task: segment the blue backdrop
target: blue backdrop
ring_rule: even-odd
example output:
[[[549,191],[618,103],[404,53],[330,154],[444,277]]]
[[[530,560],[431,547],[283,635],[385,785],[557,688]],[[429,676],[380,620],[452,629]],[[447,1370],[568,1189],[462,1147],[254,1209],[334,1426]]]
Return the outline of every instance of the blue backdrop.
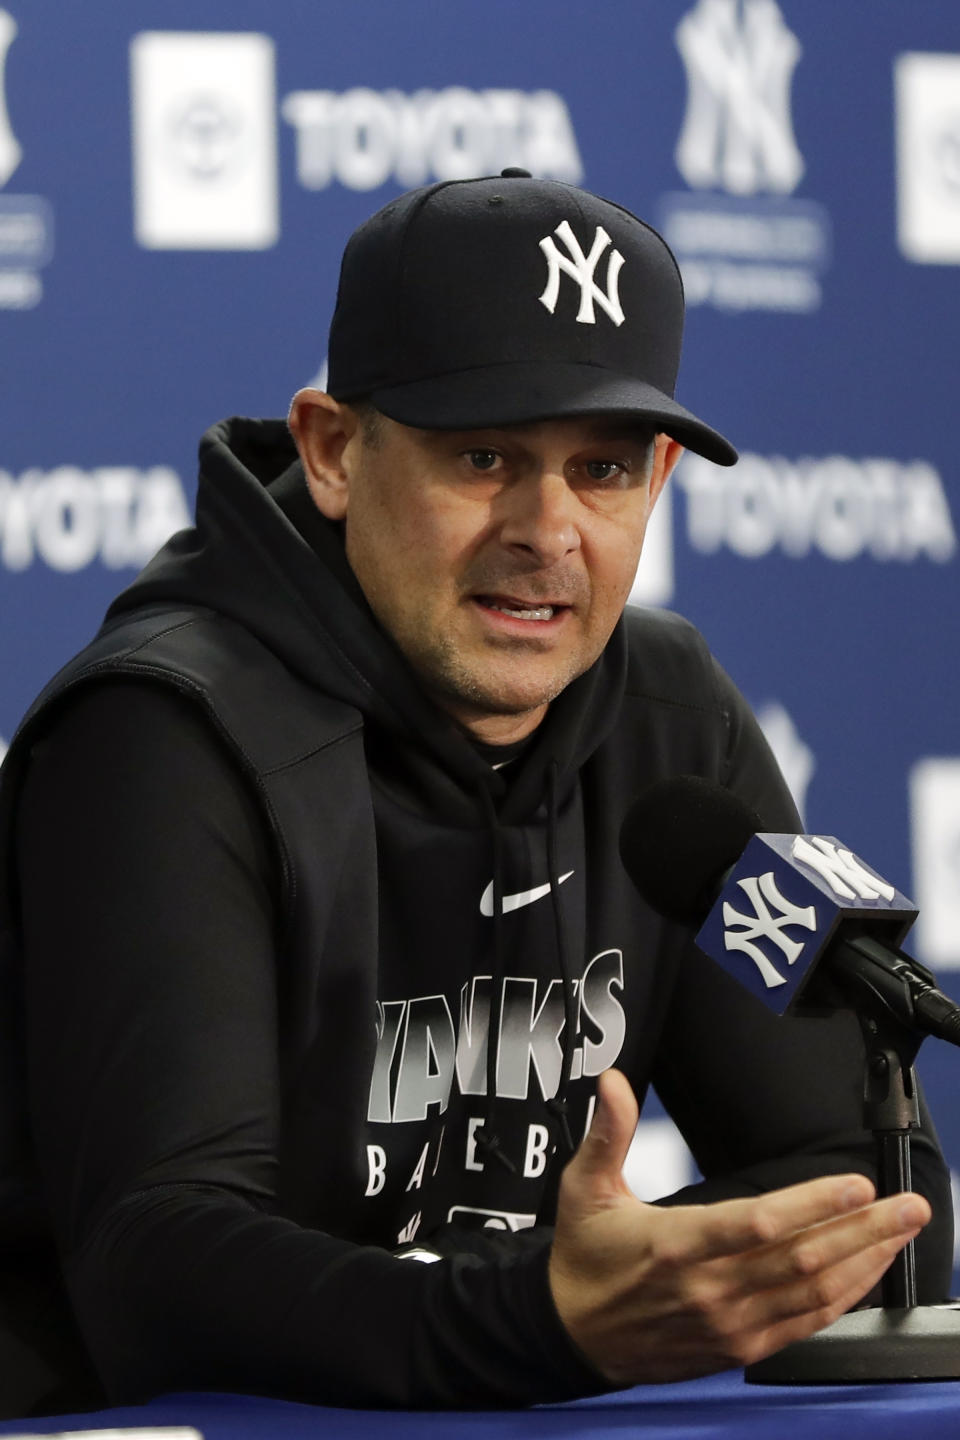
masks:
[[[282,414],[295,388],[322,376],[339,252],[355,224],[409,185],[519,165],[611,195],[661,227],[681,258],[690,306],[680,397],[735,440],[744,458],[731,474],[691,456],[682,462],[641,564],[635,598],[675,607],[696,621],[759,712],[812,829],[838,835],[923,906],[912,945],[960,998],[960,709],[956,349],[960,326],[960,10],[947,0],[608,0],[592,6],[567,0],[357,0],[338,6],[307,0],[4,1],[0,13],[0,606],[0,749],[42,682],[92,633],[109,599],[191,510],[196,438],[226,413]],[[960,1118],[954,1105],[960,1056],[928,1041],[920,1062],[952,1164],[960,1170]],[[651,1189],[683,1179],[686,1161],[667,1127],[651,1121],[637,1159],[638,1184]]]

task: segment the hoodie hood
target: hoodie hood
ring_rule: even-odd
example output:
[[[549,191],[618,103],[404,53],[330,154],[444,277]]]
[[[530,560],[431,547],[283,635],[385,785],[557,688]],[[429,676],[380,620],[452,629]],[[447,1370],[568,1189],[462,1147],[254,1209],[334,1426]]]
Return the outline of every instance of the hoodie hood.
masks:
[[[243,625],[306,682],[322,681],[330,694],[361,711],[372,746],[388,740],[393,751],[400,745],[406,761],[400,782],[455,823],[479,823],[478,786],[494,798],[502,823],[521,823],[541,808],[550,771],[561,800],[579,770],[615,724],[627,669],[622,620],[599,660],[555,699],[532,741],[509,769],[509,779],[492,769],[453,720],[434,703],[401,652],[375,619],[346,559],[340,526],[326,520],[311,501],[292,437],[284,421],[234,418],[215,425],[201,440],[195,528],[175,535],[109,609],[108,624],[143,607],[169,603],[207,608]]]

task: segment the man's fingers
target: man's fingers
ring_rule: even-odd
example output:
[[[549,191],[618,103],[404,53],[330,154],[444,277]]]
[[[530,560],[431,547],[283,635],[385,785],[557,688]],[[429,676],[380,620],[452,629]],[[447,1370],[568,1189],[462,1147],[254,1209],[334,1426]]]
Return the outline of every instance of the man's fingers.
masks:
[[[781,1243],[757,1252],[744,1272],[744,1278],[751,1288],[760,1290],[823,1274],[855,1257],[871,1253],[876,1246],[892,1245],[891,1255],[925,1226],[931,1217],[930,1205],[922,1196],[901,1194],[807,1228]]]
[[[875,1193],[873,1185],[861,1174],[826,1177],[760,1196],[723,1202],[701,1207],[679,1207],[669,1212],[671,1223],[670,1250],[676,1249],[678,1257],[693,1262],[735,1255],[775,1244],[799,1232],[870,1205]]]
[[[876,1285],[901,1249],[917,1234],[931,1214],[926,1201],[915,1195],[900,1195],[872,1205],[849,1216],[828,1222],[752,1254],[709,1261],[701,1271],[708,1276],[705,1313],[721,1335],[729,1336],[732,1352],[745,1364],[818,1331],[858,1303]]]
[[[918,1231],[906,1231],[860,1249],[832,1265],[826,1266],[811,1275],[796,1276],[775,1287],[745,1293],[742,1301],[736,1308],[745,1329],[755,1329],[807,1316],[811,1334],[835,1317],[821,1318],[827,1311],[835,1310],[838,1315],[857,1304],[881,1278],[902,1248]]]
[[[584,1186],[607,1192],[611,1186],[618,1192],[623,1189],[622,1172],[627,1153],[635,1132],[638,1116],[638,1106],[631,1087],[625,1076],[617,1070],[608,1070],[598,1078],[596,1106],[590,1128],[567,1169],[568,1180],[581,1194]]]
[[[742,1346],[742,1363],[752,1363],[781,1349],[786,1345],[806,1338],[829,1325],[855,1306],[880,1280],[906,1241],[889,1241],[876,1246],[820,1277],[814,1282],[752,1297],[741,1313],[745,1332],[752,1332],[752,1337]]]

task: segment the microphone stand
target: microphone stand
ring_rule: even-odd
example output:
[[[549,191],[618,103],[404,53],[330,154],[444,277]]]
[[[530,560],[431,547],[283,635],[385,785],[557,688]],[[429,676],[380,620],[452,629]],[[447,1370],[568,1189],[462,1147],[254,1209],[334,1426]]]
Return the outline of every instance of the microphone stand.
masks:
[[[831,1384],[960,1379],[960,1309],[951,1304],[922,1306],[917,1305],[914,1244],[912,1240],[897,1256],[881,1280],[882,1306],[851,1311],[818,1333],[745,1368],[745,1381],[756,1384]],[[910,1135],[920,1125],[914,1062],[924,1033],[910,1024],[902,1003],[893,1008],[888,997],[864,978],[850,974],[842,987],[854,1004],[865,1042],[864,1125],[875,1133],[879,1194],[882,1198],[911,1188]],[[859,951],[862,939],[848,942],[850,951]]]

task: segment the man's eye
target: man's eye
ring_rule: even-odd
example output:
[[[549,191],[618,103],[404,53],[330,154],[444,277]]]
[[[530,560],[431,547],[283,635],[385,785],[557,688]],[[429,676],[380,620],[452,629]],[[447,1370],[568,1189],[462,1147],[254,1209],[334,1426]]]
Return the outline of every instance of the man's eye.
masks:
[[[466,452],[466,456],[474,470],[489,471],[496,468],[500,460],[499,452],[491,449],[476,449]]]
[[[623,468],[618,462],[612,462],[596,460],[587,462],[584,467],[587,475],[592,481],[605,481],[617,477]]]

